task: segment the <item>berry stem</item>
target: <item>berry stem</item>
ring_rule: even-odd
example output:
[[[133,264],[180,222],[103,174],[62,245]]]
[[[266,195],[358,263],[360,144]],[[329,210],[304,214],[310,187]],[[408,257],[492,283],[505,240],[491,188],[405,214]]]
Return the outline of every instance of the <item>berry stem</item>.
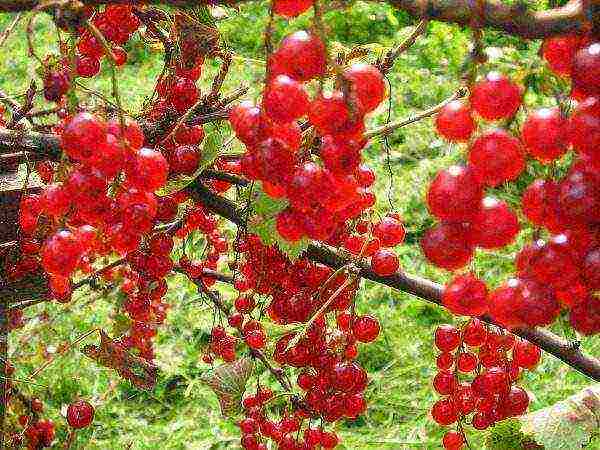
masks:
[[[364,136],[367,139],[371,139],[377,136],[385,136],[390,134],[395,130],[419,121],[434,115],[449,103],[465,96],[466,94],[466,90],[462,88],[440,103],[426,110],[416,114],[408,118],[397,121],[391,122],[390,123],[366,132]]]

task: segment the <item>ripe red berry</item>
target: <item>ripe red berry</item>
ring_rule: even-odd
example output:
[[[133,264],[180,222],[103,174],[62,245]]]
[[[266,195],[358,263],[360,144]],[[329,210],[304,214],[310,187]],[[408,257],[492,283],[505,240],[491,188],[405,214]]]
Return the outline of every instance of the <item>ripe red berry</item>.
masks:
[[[132,169],[127,173],[128,177],[128,182],[134,187],[141,190],[149,192],[153,192],[163,186],[164,186],[167,180],[169,169],[169,165],[166,159],[160,152],[147,148],[142,148],[136,154]]]
[[[356,63],[345,69],[342,76],[350,83],[350,98],[356,108],[358,108],[363,115],[374,110],[380,105],[385,96],[385,83],[382,74],[375,66],[362,63]]]
[[[573,59],[581,43],[581,36],[573,34],[569,35],[556,36],[545,39],[542,46],[542,54],[548,63],[552,71],[560,75],[570,76],[572,69]]]
[[[68,121],[63,130],[61,136],[61,147],[70,157],[76,160],[84,160],[92,156],[93,153],[98,150],[100,143],[104,142],[107,130],[105,122],[87,112],[83,112],[78,114]]]
[[[588,296],[586,300],[575,305],[571,310],[569,314],[569,322],[574,329],[583,335],[590,336],[600,333],[600,300],[596,297]]]
[[[483,189],[476,176],[475,172],[469,167],[454,165],[445,170],[439,172],[431,184],[427,196],[427,202],[430,212],[438,218],[442,220],[453,221],[467,221],[473,217],[478,211],[483,195]]]
[[[196,103],[199,94],[194,81],[187,78],[178,78],[175,82],[169,94],[169,99],[171,103],[179,113],[183,113]]]
[[[525,341],[517,340],[513,348],[513,357],[514,363],[521,367],[528,369],[533,369],[539,362],[541,358],[541,352],[540,348],[531,343]]]
[[[304,231],[301,225],[300,226],[298,215],[288,208],[277,215],[276,220],[276,228],[281,237],[290,242],[295,242],[301,239],[304,235]]]
[[[553,180],[538,179],[529,185],[523,192],[521,202],[523,213],[533,224],[545,227],[552,231],[558,231],[560,227],[560,223],[558,211],[559,207],[558,204],[559,186]]]
[[[588,252],[585,256],[583,262],[582,273],[585,284],[590,290],[600,290],[600,247],[596,247]]]
[[[457,367],[459,371],[465,373],[469,373],[476,369],[478,363],[478,359],[476,355],[469,352],[459,354],[457,361]]]
[[[87,78],[93,77],[99,73],[100,69],[100,62],[97,58],[89,56],[78,56],[76,59],[76,66],[77,74],[82,77]]]
[[[270,81],[265,91],[263,98],[263,107],[265,112],[274,122],[281,123],[287,123],[297,119],[303,116],[308,112],[309,102],[308,96],[302,84],[285,75],[279,75]]]
[[[465,441],[463,435],[455,431],[449,431],[444,434],[443,439],[443,445],[445,450],[460,450],[464,447]]]
[[[450,352],[456,349],[460,345],[461,339],[459,330],[455,327],[451,325],[441,325],[436,328],[435,333],[435,344],[437,348],[443,352]]]
[[[250,348],[255,349],[260,349],[264,347],[266,343],[266,337],[264,331],[260,330],[256,330],[250,332],[246,334],[245,338],[246,342]]]
[[[431,412],[433,418],[438,424],[443,425],[449,425],[457,421],[458,415],[455,405],[451,399],[441,399],[436,402],[433,406]]]
[[[58,218],[67,212],[71,203],[71,200],[67,191],[63,185],[58,183],[54,183],[46,186],[40,195],[40,205],[42,213],[50,217]]]
[[[471,106],[481,117],[487,120],[496,120],[513,116],[521,105],[522,97],[522,89],[508,78],[497,72],[489,72],[485,79],[478,82],[473,86],[471,94]]]
[[[92,423],[94,416],[95,411],[92,405],[85,401],[81,400],[76,402],[69,405],[67,411],[67,421],[70,426],[75,429],[81,429],[87,427]]]
[[[577,51],[573,59],[572,70],[571,74],[573,87],[588,95],[600,95],[600,43],[595,42]]]
[[[523,389],[518,386],[511,386],[510,390],[507,395],[503,398],[502,406],[506,414],[511,417],[516,417],[521,415],[525,413],[528,407],[529,403],[529,398],[527,393]]]
[[[569,119],[568,130],[568,140],[573,146],[574,150],[583,155],[587,155],[591,157],[593,161],[598,161],[597,149],[600,144],[600,98],[596,97],[589,97],[582,101],[576,106]]]
[[[464,142],[469,140],[476,128],[476,124],[472,116],[471,109],[464,101],[458,100],[454,100],[443,107],[436,116],[435,123],[436,129],[439,135],[452,142]]]
[[[463,342],[471,347],[478,347],[483,344],[486,340],[487,336],[487,331],[484,325],[480,320],[476,319],[471,319],[467,324],[463,330]]]
[[[354,137],[359,136],[364,127],[361,117],[354,117],[347,105],[342,93],[338,91],[319,96],[311,103],[309,113],[309,120],[321,135],[340,135]]]
[[[374,341],[378,336],[380,331],[380,327],[379,323],[377,319],[369,315],[365,315],[356,318],[353,325],[353,333],[357,340],[364,343],[368,343]]]
[[[41,262],[42,266],[47,273],[64,277],[69,277],[76,268],[79,263],[82,253],[82,247],[76,236],[70,230],[61,230],[54,234],[45,243],[41,255],[42,260]]]
[[[440,370],[447,370],[451,368],[454,363],[454,357],[452,353],[448,352],[444,352],[444,353],[439,354],[436,360],[436,367]]]
[[[520,284],[520,280],[516,279],[510,279],[510,280],[490,293],[489,300],[489,313],[496,322],[509,329],[524,325],[522,321],[515,313],[518,306],[518,291]]]
[[[257,144],[259,139],[260,109],[252,104],[251,102],[245,101],[232,108],[229,114],[229,120],[234,131],[238,139],[248,146],[252,146]]]
[[[458,382],[454,374],[447,370],[442,370],[436,374],[433,380],[433,384],[434,388],[439,394],[444,395],[448,395],[452,394],[455,390]]]
[[[188,175],[194,174],[198,167],[200,156],[195,146],[190,145],[183,145],[176,147],[169,157],[169,164],[170,168],[174,173]]]
[[[496,199],[492,197],[487,197],[483,199],[481,208],[474,218],[471,229],[474,245],[488,249],[500,248],[509,244],[514,240],[520,229],[517,216],[509,207],[505,202]]]
[[[523,125],[522,130],[522,140],[528,152],[537,159],[543,162],[549,162],[559,157],[565,153],[567,149],[566,143],[567,137],[567,125],[558,108],[543,108],[530,113]]]
[[[116,46],[112,48],[112,54],[114,55],[115,59],[115,64],[116,66],[120,66],[124,65],[127,61],[127,57],[128,57],[127,53],[122,47]]]
[[[496,129],[487,132],[478,137],[473,143],[469,152],[469,161],[474,171],[480,182],[486,185],[494,187],[507,181],[515,180],[521,173],[525,166],[524,152],[521,143],[514,137],[505,131],[500,129]]]
[[[402,243],[405,236],[405,230],[401,222],[393,217],[389,216],[385,216],[374,228],[373,233],[380,241],[382,246],[387,247],[393,247]]]
[[[179,144],[184,145],[194,145],[199,144],[203,140],[204,136],[204,131],[202,125],[195,125],[189,126],[185,124],[181,124],[177,130],[174,136],[175,141]]]
[[[305,82],[324,74],[326,70],[326,56],[325,47],[322,41],[316,36],[304,31],[298,31],[285,37],[282,41],[279,47],[271,56],[271,62],[270,66],[272,76],[284,74],[298,81]]]
[[[455,270],[466,265],[471,259],[473,252],[472,240],[469,228],[459,223],[442,223],[433,228],[429,229],[422,238],[421,245],[424,254],[428,260],[437,266],[450,270]]]
[[[301,14],[309,9],[313,4],[315,0],[274,0],[273,5],[273,12],[279,15],[290,18],[295,17]]]
[[[484,282],[479,279],[472,273],[467,273],[455,277],[445,288],[442,297],[442,304],[455,314],[473,316],[480,316],[486,313],[488,307],[487,288]]]
[[[371,258],[371,266],[373,270],[377,275],[382,276],[389,276],[397,272],[399,265],[399,260],[394,251],[386,248],[381,248],[375,252]]]

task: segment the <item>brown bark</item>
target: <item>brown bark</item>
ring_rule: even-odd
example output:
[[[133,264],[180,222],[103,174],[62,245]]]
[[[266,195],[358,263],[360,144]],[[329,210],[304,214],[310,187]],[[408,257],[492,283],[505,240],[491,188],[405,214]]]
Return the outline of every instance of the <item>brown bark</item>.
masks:
[[[571,32],[581,32],[585,27],[585,20],[581,0],[573,0],[563,7],[539,12],[529,11],[526,6],[519,5],[511,6],[497,0],[483,0],[479,17],[475,16],[476,2],[469,0],[370,0],[380,2],[386,2],[397,8],[407,12],[416,18],[424,18],[463,25],[469,25],[478,22],[483,27],[499,30],[512,35],[533,39]],[[131,4],[161,4],[173,6],[183,6],[197,3],[190,0],[152,0],[148,1],[134,0],[81,0],[84,4],[91,5],[124,3]],[[40,5],[40,0],[2,0],[0,4],[0,12],[15,12],[31,10]],[[224,5],[233,5],[249,0],[225,0],[216,3]]]

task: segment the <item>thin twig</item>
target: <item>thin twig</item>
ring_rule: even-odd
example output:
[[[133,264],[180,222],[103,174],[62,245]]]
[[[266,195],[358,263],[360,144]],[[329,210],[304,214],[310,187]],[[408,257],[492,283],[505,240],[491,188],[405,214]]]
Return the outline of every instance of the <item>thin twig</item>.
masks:
[[[451,96],[433,107],[412,116],[408,118],[393,122],[366,132],[364,136],[367,140],[377,136],[385,136],[390,134],[397,129],[419,121],[435,114],[450,102],[463,97],[467,94],[465,89],[460,89]]]
[[[8,38],[12,32],[23,16],[22,13],[18,13],[13,20],[0,35],[0,48],[3,47]]]
[[[387,74],[393,66],[396,59],[414,44],[419,36],[427,29],[428,20],[425,19],[420,21],[410,35],[399,44],[399,45],[387,52],[383,60],[377,65],[382,73],[383,74]]]

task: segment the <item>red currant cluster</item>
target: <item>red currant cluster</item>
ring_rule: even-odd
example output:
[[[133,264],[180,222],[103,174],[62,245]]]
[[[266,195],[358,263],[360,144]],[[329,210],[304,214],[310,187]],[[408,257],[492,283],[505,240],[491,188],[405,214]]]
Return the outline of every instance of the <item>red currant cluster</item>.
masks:
[[[517,275],[489,293],[486,284],[471,273],[457,274],[445,288],[441,302],[454,314],[477,317],[488,314],[499,324],[509,329],[550,325],[557,318],[562,308],[568,309],[571,325],[580,333],[590,335],[600,333],[600,303],[593,293],[600,288],[600,170],[600,160],[597,150],[600,144],[600,91],[597,76],[600,70],[600,45],[583,38],[568,36],[548,39],[543,45],[543,54],[557,75],[571,76],[573,88],[572,97],[579,101],[568,118],[559,108],[545,108],[529,112],[522,125],[520,139],[505,130],[491,129],[472,139],[477,126],[474,116],[490,121],[513,118],[521,104],[522,89],[506,77],[493,72],[473,86],[469,102],[454,101],[445,106],[436,117],[437,132],[451,142],[469,142],[468,166],[454,166],[439,173],[431,184],[427,197],[429,210],[443,223],[426,232],[421,246],[428,259],[438,266],[450,270],[457,270],[469,263],[475,246],[487,249],[500,248],[512,243],[519,231],[518,217],[505,203],[484,195],[484,189],[515,180],[525,168],[527,154],[544,164],[553,164],[571,149],[576,153],[566,174],[560,179],[537,179],[523,191],[521,205],[525,217],[539,229],[536,236],[545,229],[550,236],[525,245],[517,254],[515,261]],[[444,352],[438,359],[439,372],[434,381],[435,391],[448,397],[436,403],[432,412],[434,419],[443,426],[459,421],[458,432],[449,432],[444,438],[444,447],[459,450],[464,444],[462,425],[465,415],[475,411],[471,424],[477,429],[484,429],[498,420],[522,414],[527,409],[528,397],[523,390],[511,384],[517,379],[522,368],[533,369],[539,360],[539,349],[532,345],[485,329],[481,323],[474,319],[461,331],[449,326],[439,328],[436,333],[436,345]],[[457,373],[470,373],[476,370],[478,374],[470,385],[458,382]],[[463,351],[465,345],[479,348],[478,355]],[[512,350],[512,359],[506,355]]]
[[[28,450],[37,450],[44,448],[51,447],[55,438],[55,425],[53,421],[49,419],[40,419],[39,415],[43,412],[44,408],[43,403],[37,398],[32,398],[26,405],[30,411],[31,415],[21,415],[18,419],[19,425],[23,428],[23,432],[19,434],[14,434],[12,438],[12,443],[15,448],[20,447],[23,443],[23,436],[25,439]]]
[[[431,185],[427,197],[430,211],[444,222],[425,234],[422,244],[425,255],[436,265],[451,270],[459,269],[469,262],[475,245],[489,250],[510,244],[519,232],[519,223],[516,215],[505,203],[483,195],[483,189],[516,179],[525,167],[525,155],[529,154],[544,164],[551,164],[572,148],[577,154],[567,173],[559,180],[537,179],[524,190],[521,202],[523,213],[532,224],[548,231],[551,235],[545,240],[538,239],[521,250],[516,256],[517,278],[511,279],[488,295],[486,285],[472,275],[459,275],[447,286],[446,306],[455,314],[475,316],[489,313],[497,323],[509,328],[550,325],[557,318],[562,308],[569,309],[571,325],[582,334],[590,335],[600,332],[600,303],[592,295],[600,286],[598,271],[600,267],[600,181],[597,149],[600,142],[600,100],[591,96],[594,90],[581,81],[574,82],[580,100],[569,118],[557,109],[542,109],[531,112],[524,121],[519,139],[502,130],[488,131],[471,141],[467,166],[454,166],[439,173]],[[512,117],[520,106],[520,88],[503,77],[495,74],[474,85],[469,105],[455,101],[443,108],[436,119],[437,131],[451,141],[469,140],[476,127],[471,111],[488,120]],[[554,67],[557,63],[555,47],[564,49],[571,40],[554,38],[546,47],[544,53]],[[578,67],[576,55],[587,54],[591,51],[586,46],[572,56],[574,68]]]
[[[360,151],[367,142],[363,137],[365,114],[375,109],[384,98],[385,88],[381,74],[375,67],[365,64],[353,64],[340,74],[339,83],[348,92],[319,93],[311,102],[305,88],[305,83],[326,74],[327,62],[325,46],[319,38],[304,31],[300,31],[287,36],[269,59],[269,78],[260,107],[245,103],[233,109],[230,115],[230,122],[237,136],[246,146],[247,152],[241,161],[242,173],[252,180],[262,180],[265,192],[272,197],[288,199],[291,206],[277,216],[277,230],[285,240],[296,241],[304,237],[326,241],[350,219],[354,219],[375,203],[375,196],[366,189],[375,181],[372,172],[361,164]],[[313,161],[311,152],[301,152],[302,136],[297,120],[306,115],[321,137],[314,152],[320,155],[322,166]]]
[[[115,44],[110,49],[115,58],[115,64],[119,67],[127,62],[127,52],[121,47],[129,40],[131,36],[140,26],[140,20],[133,12],[133,6],[127,5],[108,5],[103,12],[96,13],[92,19],[92,23],[102,34],[107,42]],[[89,31],[83,31],[77,45],[79,53],[76,60],[77,75],[88,78],[93,77],[99,73],[100,67],[100,59],[105,56],[105,50],[102,43]]]
[[[291,414],[287,414],[277,421],[269,420],[264,413],[264,407],[273,397],[272,391],[265,388],[259,388],[256,394],[246,397],[243,402],[246,418],[240,421],[239,426],[242,433],[241,446],[246,450],[264,450],[268,448],[266,442],[261,442],[261,437],[271,439],[278,443],[278,448],[288,450],[311,450],[320,447],[324,449],[331,449],[336,447],[339,441],[335,433],[325,431],[321,428],[308,427],[303,430],[302,437],[295,438],[294,434],[299,437],[303,421],[311,416],[301,409]]]
[[[96,76],[100,71],[100,61],[107,53],[103,43],[82,22],[90,19],[93,25],[108,43],[115,65],[122,66],[127,62],[127,53],[121,46],[125,44],[140,25],[140,21],[133,11],[133,6],[127,5],[108,5],[103,12],[96,12],[91,8],[82,7],[79,20],[75,27],[75,32],[79,37],[77,44],[77,53],[73,62],[67,56],[57,62],[51,58],[47,58],[45,66],[44,85],[44,96],[49,101],[60,102],[71,87],[71,82],[74,76],[89,78]],[[71,27],[63,23],[65,31],[71,31]]]
[[[242,338],[251,349],[258,350],[266,347],[267,337],[262,324],[250,317],[258,305],[254,297],[263,296],[272,297],[265,309],[271,319],[280,325],[304,324],[302,331],[285,334],[275,344],[273,358],[279,365],[298,369],[297,385],[305,392],[304,399],[294,399],[291,403],[293,413],[276,422],[270,420],[265,404],[271,398],[260,394],[243,399],[247,418],[239,424],[242,431],[242,446],[247,449],[259,449],[265,447],[264,439],[271,439],[278,443],[278,448],[293,449],[313,449],[318,445],[332,449],[338,442],[335,434],[308,426],[304,430],[303,439],[294,438],[291,434],[299,435],[304,419],[320,418],[330,423],[345,418],[356,418],[366,410],[363,392],[367,385],[367,374],[354,360],[358,355],[357,342],[370,343],[379,335],[379,323],[372,316],[357,316],[353,311],[352,305],[357,286],[357,282],[349,282],[347,274],[334,274],[331,269],[302,258],[292,262],[274,247],[265,247],[257,236],[249,235],[238,243],[238,250],[244,259],[239,266],[239,272],[234,285],[241,293],[234,303],[236,311],[228,317],[229,325],[239,331]],[[210,351],[226,359],[232,358],[236,340],[219,327],[212,330]],[[327,312],[335,312],[337,316],[334,324],[329,324],[326,317]],[[223,346],[232,353],[223,356]]]
[[[437,393],[445,397],[434,404],[431,412],[434,420],[439,424],[445,426],[457,423],[457,431],[447,431],[443,438],[444,448],[448,450],[459,450],[467,444],[463,426],[469,424],[477,430],[483,430],[504,419],[522,415],[527,409],[529,402],[528,394],[521,388],[515,385],[521,375],[522,370],[535,368],[540,359],[540,350],[532,344],[517,339],[511,334],[493,330],[477,319],[471,319],[461,330],[449,325],[443,325],[437,328],[435,334],[435,345],[442,352],[437,359],[438,372],[433,379],[433,386]]]

